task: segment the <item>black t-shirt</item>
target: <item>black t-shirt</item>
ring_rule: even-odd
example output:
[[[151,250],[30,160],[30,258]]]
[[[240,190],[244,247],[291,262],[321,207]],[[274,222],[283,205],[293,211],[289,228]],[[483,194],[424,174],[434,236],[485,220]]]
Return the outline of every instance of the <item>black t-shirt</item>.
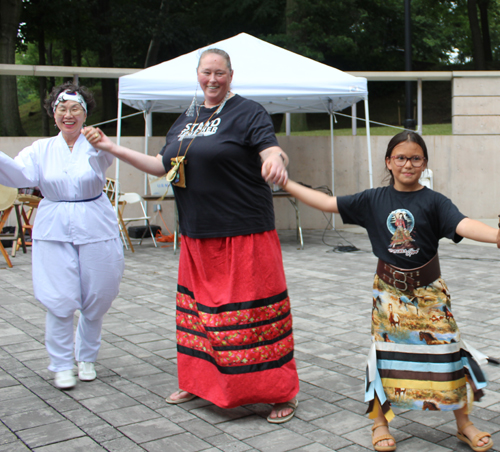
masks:
[[[455,233],[456,228],[460,221],[465,217],[451,201],[443,195],[425,187],[420,190],[411,192],[403,192],[395,190],[393,186],[367,190],[353,195],[337,197],[338,206],[343,222],[349,224],[356,224],[366,228],[372,245],[373,252],[379,259],[398,267],[408,269],[415,268],[425,264],[437,253],[440,238],[447,237],[457,243],[463,238]]]
[[[182,114],[167,133],[166,144],[161,151],[166,172],[171,169],[170,158],[185,155],[188,146],[185,169],[186,181],[186,188],[173,186],[179,213],[180,232],[192,238],[228,237],[274,230],[274,212],[272,194],[269,186],[262,178],[260,152],[278,144],[270,116],[260,104],[237,95],[227,100],[221,112],[213,117],[207,122],[217,108],[209,109],[201,106],[199,117]]]

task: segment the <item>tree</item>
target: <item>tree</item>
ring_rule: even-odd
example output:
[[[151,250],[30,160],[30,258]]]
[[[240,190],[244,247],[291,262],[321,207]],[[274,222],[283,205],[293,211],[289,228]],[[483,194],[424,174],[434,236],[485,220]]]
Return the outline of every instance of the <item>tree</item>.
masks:
[[[5,136],[22,136],[26,135],[22,126],[19,113],[17,94],[17,81],[15,76],[0,76],[0,135]],[[15,59],[16,39],[22,6],[22,0],[2,0],[0,3],[0,63],[5,64],[15,64]]]

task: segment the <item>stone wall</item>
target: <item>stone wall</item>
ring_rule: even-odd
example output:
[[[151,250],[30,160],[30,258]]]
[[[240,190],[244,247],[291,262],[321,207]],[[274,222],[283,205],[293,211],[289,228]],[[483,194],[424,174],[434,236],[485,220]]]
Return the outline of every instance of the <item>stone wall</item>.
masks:
[[[450,197],[464,213],[472,218],[485,219],[496,218],[500,212],[498,168],[500,170],[500,157],[497,135],[457,135],[451,136],[425,136],[430,158],[429,167],[433,171],[434,189]],[[291,178],[315,187],[332,185],[330,137],[295,137],[279,137],[280,144],[290,157],[289,173]],[[369,180],[366,136],[346,136],[334,138],[335,172],[335,195],[349,194],[369,188]],[[384,158],[386,147],[390,137],[384,136],[371,136],[374,186],[385,185]],[[145,181],[143,173],[124,163],[120,163],[121,188],[123,192],[145,193]],[[295,211],[287,199],[275,199],[276,223],[278,229],[295,229]],[[321,229],[327,226],[329,216],[301,204],[302,227],[306,229]],[[1,137],[0,150],[14,157],[21,149],[34,141],[34,137]],[[163,201],[162,206],[162,215],[169,229],[174,228],[174,206],[172,201]],[[122,137],[122,144],[137,150],[144,150],[144,137]],[[162,146],[164,137],[151,137],[149,145],[150,153],[155,154]],[[150,214],[155,217],[153,221],[165,229],[161,218],[153,213],[153,203],[149,203]],[[138,213],[133,206],[127,206],[126,216],[132,216]],[[115,177],[115,164],[108,170],[108,177]],[[343,227],[340,217],[336,214],[335,227]]]

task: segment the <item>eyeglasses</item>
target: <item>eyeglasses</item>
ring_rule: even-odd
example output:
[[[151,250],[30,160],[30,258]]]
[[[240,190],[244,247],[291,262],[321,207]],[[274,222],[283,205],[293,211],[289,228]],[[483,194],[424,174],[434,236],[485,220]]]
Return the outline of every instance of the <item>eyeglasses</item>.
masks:
[[[394,162],[397,167],[403,167],[406,165],[407,161],[410,161],[412,166],[416,168],[421,168],[424,163],[426,159],[423,157],[416,155],[409,157],[407,157],[403,155],[395,155],[397,156],[392,156],[390,157]]]
[[[64,115],[66,114],[68,110],[71,114],[76,116],[83,113],[84,109],[80,106],[82,105],[73,105],[71,108],[67,109],[61,102],[57,107],[56,106],[55,113],[59,115]]]

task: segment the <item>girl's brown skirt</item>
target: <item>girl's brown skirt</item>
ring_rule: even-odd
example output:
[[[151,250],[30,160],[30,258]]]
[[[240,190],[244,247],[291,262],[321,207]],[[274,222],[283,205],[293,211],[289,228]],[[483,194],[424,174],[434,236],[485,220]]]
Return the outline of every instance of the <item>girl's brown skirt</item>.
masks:
[[[284,272],[280,244],[275,230],[268,232],[232,237],[201,239],[194,239],[184,236],[180,257],[177,296],[177,336],[179,388],[210,401],[223,408],[227,408],[256,403],[281,403],[292,399],[299,391],[298,378],[293,353],[292,319]]]

